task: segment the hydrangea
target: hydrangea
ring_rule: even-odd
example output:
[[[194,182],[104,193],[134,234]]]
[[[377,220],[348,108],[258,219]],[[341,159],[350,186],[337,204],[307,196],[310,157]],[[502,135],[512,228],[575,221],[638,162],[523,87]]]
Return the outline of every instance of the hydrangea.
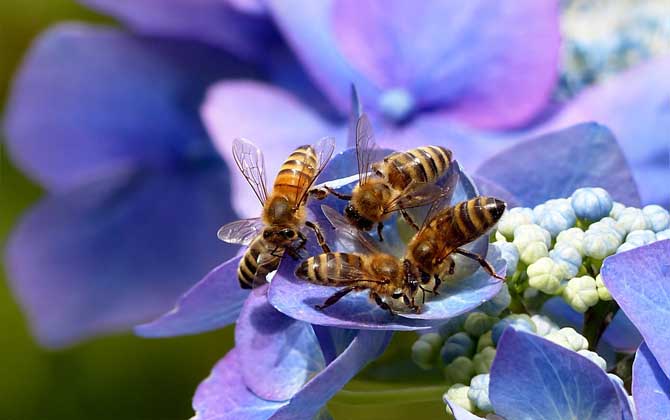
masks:
[[[576,222],[576,216],[570,204],[570,201],[566,199],[552,199],[535,207],[533,210],[537,224],[548,231],[551,235],[553,239],[562,231],[574,226]]]
[[[589,222],[593,222],[601,219],[609,215],[613,207],[613,202],[608,192],[602,188],[579,188],[572,194],[570,202],[575,213],[578,218]]]
[[[660,206],[655,204],[651,204],[646,206],[642,209],[643,214],[646,216],[650,223],[650,228],[655,232],[659,232],[669,228],[670,226],[670,214],[667,210]]]
[[[597,260],[601,260],[615,253],[617,249],[622,242],[622,238],[615,228],[603,225],[597,228],[590,227],[586,232],[584,236],[584,254]]]
[[[515,207],[507,210],[505,212],[499,221],[497,227],[498,231],[504,235],[510,241],[514,239],[514,233],[516,228],[523,225],[534,224],[535,222],[535,214],[531,208]]]
[[[539,259],[529,266],[527,270],[529,286],[548,294],[556,294],[560,293],[568,276],[568,271],[565,265],[559,263],[548,257],[544,257]]]
[[[490,374],[479,374],[472,378],[468,391],[468,397],[476,408],[482,411],[487,412],[493,411],[493,408],[489,398],[489,390]]]
[[[520,259],[523,263],[528,265],[533,263],[539,259],[548,255],[548,250],[551,244],[551,235],[548,231],[537,225],[533,224],[519,226],[515,230],[513,243],[519,251]]]
[[[587,339],[578,333],[572,328],[567,327],[550,333],[545,336],[546,339],[573,351],[577,352],[581,350],[587,350],[589,345]]]
[[[582,263],[582,256],[577,248],[573,246],[566,241],[557,242],[553,249],[550,251],[549,256],[554,262],[562,266],[565,271],[567,278],[575,277],[577,274]]]
[[[640,208],[628,207],[626,209],[622,210],[617,219],[618,225],[628,233],[637,230],[643,230],[648,229],[652,226],[649,218]]]

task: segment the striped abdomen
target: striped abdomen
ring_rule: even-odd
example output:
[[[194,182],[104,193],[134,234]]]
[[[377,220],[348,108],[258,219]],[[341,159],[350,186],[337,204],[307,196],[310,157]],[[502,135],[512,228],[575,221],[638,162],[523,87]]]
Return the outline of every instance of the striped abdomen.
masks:
[[[259,282],[265,279],[267,274],[277,269],[281,260],[281,256],[284,252],[283,248],[277,248],[266,243],[262,236],[258,236],[249,246],[246,251],[238,266],[237,275],[240,286],[245,289],[250,289]]]
[[[289,198],[291,206],[297,207],[301,198],[306,197],[306,190],[311,184],[313,179],[316,175],[318,167],[317,156],[312,146],[305,145],[297,148],[287,159],[282,165],[274,183],[273,190],[273,195],[276,194]]]
[[[452,155],[451,151],[440,146],[423,146],[404,152],[397,152],[388,156],[381,162],[374,165],[373,169],[380,172],[394,189],[402,191],[412,182],[432,183],[438,180],[449,168],[451,164]]]
[[[296,275],[301,278],[316,284],[336,286],[345,284],[348,282],[350,286],[352,281],[363,281],[364,279],[360,277],[360,273],[364,266],[364,260],[360,255],[348,253],[332,252],[313,256],[302,262],[296,271]]]
[[[485,233],[498,222],[504,211],[506,206],[504,202],[492,197],[484,197],[480,196],[469,200],[461,202],[440,212],[429,224],[430,227],[437,230],[441,235],[446,243],[456,248],[471,242]]]

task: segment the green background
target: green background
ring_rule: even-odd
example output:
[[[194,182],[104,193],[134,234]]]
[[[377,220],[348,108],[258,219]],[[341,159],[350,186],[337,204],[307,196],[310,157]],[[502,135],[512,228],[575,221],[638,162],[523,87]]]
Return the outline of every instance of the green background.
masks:
[[[49,351],[39,347],[29,331],[28,322],[11,293],[3,267],[0,274],[0,420],[28,420],[75,419],[98,420],[185,420],[193,415],[190,401],[197,384],[206,377],[214,364],[232,345],[232,329],[192,337],[164,340],[140,339],[129,334],[97,339],[61,351]],[[6,102],[12,76],[34,37],[55,21],[72,20],[106,22],[104,18],[69,0],[1,0],[0,5],[0,96]],[[2,144],[0,144],[0,247],[4,249],[6,238],[22,213],[40,198],[41,191],[12,166]]]

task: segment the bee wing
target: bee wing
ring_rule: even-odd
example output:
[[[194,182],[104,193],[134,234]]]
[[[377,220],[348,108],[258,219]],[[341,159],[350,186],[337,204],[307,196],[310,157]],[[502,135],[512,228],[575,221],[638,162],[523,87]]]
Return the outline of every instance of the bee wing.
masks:
[[[452,198],[459,179],[460,169],[457,162],[453,160],[452,164],[447,172],[444,176],[444,180],[442,185],[443,195],[432,203],[424,219],[423,218],[422,228],[428,223],[444,208],[448,206]]]
[[[217,235],[219,239],[225,242],[233,244],[248,245],[261,233],[264,226],[264,224],[260,218],[251,218],[234,221],[223,226],[218,230]]]
[[[363,246],[363,248],[369,252],[374,253],[382,252],[378,246],[367,234],[363,233],[354,226],[349,223],[345,217],[331,207],[323,204],[321,207],[324,214],[329,221],[342,237],[347,240],[352,241]]]
[[[316,143],[312,145],[316,155],[317,167],[313,178],[306,180],[305,184],[301,186],[302,194],[296,202],[296,203],[301,204],[306,199],[309,194],[309,191],[311,187],[323,171],[331,158],[335,148],[335,139],[331,137],[326,137],[321,139]]]
[[[365,183],[370,172],[372,163],[372,158],[377,148],[372,127],[366,114],[362,114],[359,118],[356,125],[356,151],[358,167],[359,183]]]
[[[413,182],[395,199],[390,202],[383,211],[388,214],[400,210],[420,207],[431,204],[431,209],[438,209],[442,207],[451,200],[458,180],[458,171],[452,166],[449,170],[442,185],[430,183],[425,183]],[[430,213],[424,220],[429,219]]]
[[[234,159],[240,171],[249,183],[262,205],[267,201],[268,194],[266,185],[267,185],[264,159],[262,151],[254,144],[249,140],[241,138],[237,138],[233,141],[232,150]]]

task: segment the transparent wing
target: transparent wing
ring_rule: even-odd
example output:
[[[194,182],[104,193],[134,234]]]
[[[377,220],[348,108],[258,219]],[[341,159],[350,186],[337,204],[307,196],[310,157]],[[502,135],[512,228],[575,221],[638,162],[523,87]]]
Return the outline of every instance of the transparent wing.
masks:
[[[449,205],[451,201],[459,179],[460,168],[457,162],[453,160],[452,164],[447,172],[443,177],[442,188],[444,192],[441,197],[434,201],[423,220],[422,227],[426,225],[431,220],[443,209]]]
[[[327,137],[321,139],[312,146],[316,155],[317,168],[313,178],[305,185],[300,198],[296,203],[302,203],[307,197],[311,187],[323,171],[331,158],[335,148],[335,139],[331,137]]]
[[[356,127],[356,150],[359,178],[359,183],[366,183],[371,168],[372,158],[377,147],[372,127],[366,114],[362,114],[359,118]]]
[[[371,253],[376,253],[383,252],[375,242],[366,234],[362,232],[354,226],[349,223],[346,218],[334,209],[326,205],[322,205],[321,207],[324,214],[329,221],[337,231],[339,238],[360,245],[367,251]]]
[[[223,226],[218,230],[217,235],[219,239],[225,242],[233,244],[248,245],[262,232],[264,225],[260,218],[252,218],[234,221]]]
[[[233,141],[232,150],[234,159],[239,169],[250,185],[262,205],[267,201],[267,183],[266,179],[264,159],[262,151],[254,144],[249,140],[241,138],[237,138]]]

